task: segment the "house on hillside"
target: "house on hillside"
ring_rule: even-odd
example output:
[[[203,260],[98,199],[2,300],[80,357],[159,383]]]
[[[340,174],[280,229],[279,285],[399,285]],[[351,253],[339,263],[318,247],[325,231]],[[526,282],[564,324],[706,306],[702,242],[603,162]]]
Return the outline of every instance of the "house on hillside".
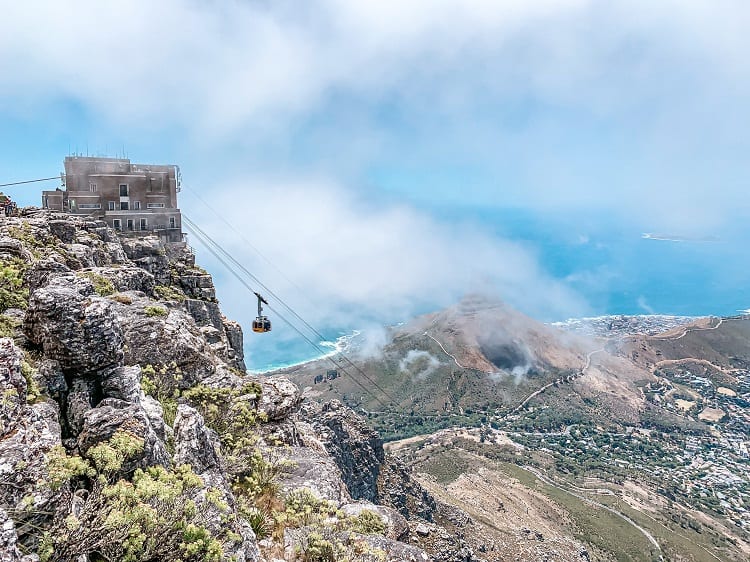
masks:
[[[128,159],[73,156],[67,156],[64,162],[63,188],[42,192],[42,206],[46,208],[99,218],[124,235],[157,234],[167,242],[182,242],[181,215],[177,202],[177,194],[180,189],[180,168],[175,165],[134,164]]]

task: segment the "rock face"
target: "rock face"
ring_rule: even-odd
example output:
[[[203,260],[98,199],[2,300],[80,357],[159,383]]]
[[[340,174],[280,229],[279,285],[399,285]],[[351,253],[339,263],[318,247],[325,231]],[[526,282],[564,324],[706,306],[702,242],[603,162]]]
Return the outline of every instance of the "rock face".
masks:
[[[385,459],[381,440],[352,410],[335,401],[322,406],[304,404],[298,387],[285,377],[253,378],[245,373],[242,328],[221,314],[211,276],[195,265],[193,254],[185,244],[162,244],[156,237],[120,238],[101,221],[27,208],[19,217],[0,217],[0,261],[15,283],[0,299],[0,320],[13,337],[0,340],[0,562],[37,560],[21,554],[39,550],[42,531],[49,530],[54,543],[92,534],[88,527],[75,528],[83,509],[94,520],[121,493],[128,497],[125,506],[143,500],[167,520],[174,503],[190,506],[183,514],[190,532],[180,526],[178,545],[191,533],[204,533],[220,542],[224,561],[300,560],[296,547],[314,540],[321,529],[357,560],[363,544],[386,560],[429,560],[431,556],[409,542],[411,524],[402,513],[429,517],[429,510],[403,509],[394,493],[380,486]],[[262,509],[292,509],[294,493],[308,503],[291,527],[265,540],[262,552],[255,534],[270,534],[268,516]],[[353,523],[360,520],[382,526],[377,535],[360,534]],[[95,548],[76,543],[82,550],[61,550],[78,553],[71,559],[86,562]],[[404,472],[400,481],[406,497],[418,490]],[[138,488],[137,481],[146,475],[153,480]],[[96,532],[109,532],[118,525],[107,524]],[[376,504],[382,497],[391,502],[391,507]],[[284,545],[280,533],[293,542]],[[135,500],[134,490],[145,495]]]
[[[94,288],[90,282],[69,273],[52,279],[46,286],[35,291],[31,296],[24,326],[25,333],[31,342],[41,347],[48,358],[58,361],[63,371],[83,373],[91,373],[118,363],[122,360],[123,334],[110,302],[105,299],[93,296]]]
[[[383,446],[378,434],[367,426],[364,421],[350,409],[344,406],[338,400],[333,400],[321,407],[307,403],[301,414],[311,422],[320,441],[339,467],[347,487],[353,498],[371,501],[378,501],[377,481],[381,465],[384,460]]]

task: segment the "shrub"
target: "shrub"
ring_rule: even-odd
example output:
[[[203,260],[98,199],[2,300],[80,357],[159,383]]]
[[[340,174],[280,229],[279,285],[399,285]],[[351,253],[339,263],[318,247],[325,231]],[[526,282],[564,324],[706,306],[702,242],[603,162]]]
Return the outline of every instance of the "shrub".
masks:
[[[133,299],[129,296],[124,294],[116,294],[111,297],[114,301],[124,304],[129,305],[133,303]]]
[[[269,513],[257,507],[250,507],[242,512],[242,516],[250,525],[257,539],[261,540],[269,537],[273,529],[273,519]]]
[[[302,539],[301,543],[297,548],[301,558],[304,562],[336,562],[344,559],[346,552],[345,547],[338,541],[332,538],[326,538],[321,534],[317,532],[312,532]]]
[[[385,535],[386,526],[379,515],[369,510],[364,510],[358,515],[352,519],[351,526],[354,531],[365,534]]]
[[[34,376],[35,374],[35,369],[24,359],[21,364],[21,372],[25,379],[27,384],[27,402],[31,404],[35,403],[39,399],[41,398],[42,392]]]
[[[28,266],[25,261],[19,258],[9,258],[0,260],[0,313],[10,308],[17,308],[26,309],[28,305],[29,292],[27,287],[24,286],[24,275]]]
[[[115,287],[111,280],[95,272],[82,272],[77,274],[80,277],[89,279],[93,284],[95,292],[100,296],[109,296],[116,292]]]
[[[0,337],[13,338],[15,337],[17,328],[20,326],[21,322],[16,319],[9,316],[4,315],[0,315]]]
[[[148,364],[142,367],[141,375],[141,388],[145,394],[151,395],[154,398],[159,401],[163,409],[163,417],[166,424],[170,426],[174,423],[178,404],[177,399],[180,395],[179,385],[182,379],[182,374],[180,369],[174,361],[168,365],[164,365],[157,370],[154,366]]]
[[[42,536],[38,553],[42,562],[58,562],[74,560],[83,555],[95,554],[104,559],[134,562],[144,560],[180,560],[184,562],[220,561],[223,553],[220,541],[212,535],[205,526],[207,515],[191,498],[204,483],[188,466],[179,466],[172,470],[159,466],[136,470],[131,481],[121,479],[114,481],[113,476],[125,460],[143,446],[143,441],[125,432],[118,432],[108,441],[90,449],[95,467],[79,456],[67,456],[61,447],[52,450],[47,459],[51,487],[58,487],[73,478],[83,478],[89,480],[90,490],[85,494],[77,497],[76,509],[63,519],[58,519]]]
[[[155,294],[161,299],[164,300],[178,301],[181,302],[186,300],[186,296],[179,290],[171,286],[165,285],[156,285],[154,289]]]
[[[147,306],[143,309],[147,316],[152,317],[163,316],[167,316],[168,312],[166,308],[158,306]]]

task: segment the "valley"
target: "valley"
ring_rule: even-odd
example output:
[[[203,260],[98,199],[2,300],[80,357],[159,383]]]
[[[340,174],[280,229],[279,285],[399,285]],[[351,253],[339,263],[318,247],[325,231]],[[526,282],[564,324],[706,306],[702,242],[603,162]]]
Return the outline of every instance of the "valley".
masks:
[[[500,304],[483,302],[476,298],[395,329],[380,356],[358,358],[357,365],[397,402],[396,408],[377,407],[375,399],[355,390],[343,371],[335,379],[313,382],[322,365],[306,364],[288,372],[311,401],[337,397],[366,416],[369,424],[384,435],[389,452],[407,461],[424,487],[438,499],[467,513],[476,529],[465,533],[477,553],[487,560],[619,560],[740,561],[750,556],[750,432],[750,317],[690,319],[673,317],[602,320],[583,331],[574,323],[569,330],[540,324]]]

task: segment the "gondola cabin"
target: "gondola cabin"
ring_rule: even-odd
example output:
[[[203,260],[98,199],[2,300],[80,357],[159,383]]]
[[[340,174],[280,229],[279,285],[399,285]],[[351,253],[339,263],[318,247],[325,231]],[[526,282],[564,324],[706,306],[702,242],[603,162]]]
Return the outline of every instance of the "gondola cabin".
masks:
[[[259,316],[252,322],[252,328],[253,332],[259,333],[263,333],[271,331],[271,323],[269,319],[264,316]]]

